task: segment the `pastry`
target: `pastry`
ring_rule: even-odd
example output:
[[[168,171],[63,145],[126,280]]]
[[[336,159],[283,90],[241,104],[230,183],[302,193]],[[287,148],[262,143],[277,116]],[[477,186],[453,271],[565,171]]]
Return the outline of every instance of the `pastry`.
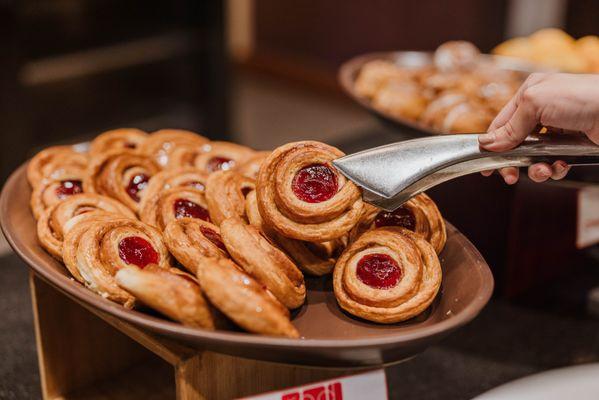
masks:
[[[207,181],[205,195],[211,221],[219,226],[225,219],[232,217],[239,217],[244,218],[245,214],[245,196],[255,188],[254,180],[246,177],[233,171],[217,171],[209,176]]]
[[[195,274],[197,273],[197,263],[204,258],[228,258],[229,255],[224,244],[218,227],[208,222],[199,219],[191,218],[181,218],[171,221],[165,228],[163,234],[165,243],[172,254],[183,266]]]
[[[247,224],[239,218],[234,217],[224,220],[220,227],[222,239],[231,257],[249,274],[259,282],[266,286],[269,290],[282,304],[291,309],[298,308],[305,302],[306,290],[302,273],[284,253],[276,247],[255,227]]]
[[[90,143],[89,152],[92,158],[96,157],[108,151],[121,150],[127,149],[132,150],[138,149],[148,136],[148,134],[142,130],[131,128],[121,128],[104,132],[99,135]]]
[[[479,103],[471,100],[466,96],[459,92],[447,92],[430,103],[422,115],[422,121],[426,124],[446,133],[475,133],[485,132],[493,119],[493,114]]]
[[[366,63],[364,65],[361,69],[355,83],[355,89],[357,94],[368,98],[373,98],[378,92],[382,88],[391,80],[395,80],[397,82],[412,82],[413,74],[410,70],[398,68],[394,63],[384,60],[374,60]]]
[[[263,162],[268,156],[270,153],[270,151],[259,151],[256,152],[244,162],[237,165],[234,169],[237,172],[242,175],[255,180],[258,176],[259,170]]]
[[[119,270],[115,276],[117,284],[131,294],[142,303],[187,326],[198,327],[214,331],[215,324],[209,307],[202,293],[195,277],[175,268],[167,269],[153,265],[149,265],[142,269],[130,266]]]
[[[386,226],[397,226],[405,228],[418,234],[431,243],[437,254],[441,253],[446,241],[446,229],[443,217],[434,202],[428,195],[421,193],[408,201],[392,212],[384,211],[370,205],[365,208],[364,212],[359,224],[353,229],[350,236],[353,241],[365,231]]]
[[[185,187],[185,188],[175,187],[160,192],[153,197],[144,202],[143,207],[139,213],[140,219],[146,223],[156,227],[162,231],[168,223],[176,219],[185,217],[196,218],[206,221],[210,221],[207,205],[203,192],[197,189]]]
[[[465,41],[449,41],[439,46],[436,50],[433,56],[433,63],[437,69],[443,72],[467,69],[475,65],[480,55],[480,51],[476,46],[469,42]]]
[[[118,286],[115,280],[114,276],[119,269],[132,265],[142,269],[151,263],[166,269],[171,268],[171,258],[159,232],[155,228],[136,220],[124,218],[102,219],[92,218],[84,222],[80,222],[67,232],[63,244],[63,259],[69,270],[78,272],[86,287],[106,298],[124,305],[129,308],[133,306],[135,300],[132,295]]]
[[[151,134],[139,148],[140,152],[150,157],[159,165],[163,167],[169,163],[170,156],[175,149],[182,147],[191,147],[200,146],[210,141],[208,139],[193,132],[185,130],[173,129],[162,129]]]
[[[159,172],[160,168],[151,158],[130,150],[122,150],[118,151],[108,152],[93,160],[88,169],[88,174],[83,182],[83,188],[86,193],[96,193],[108,196],[116,199],[134,211],[138,211],[139,207],[139,203],[152,176]]]
[[[71,146],[54,146],[45,149],[36,154],[29,162],[27,166],[27,178],[33,189],[45,179],[56,180],[58,176],[64,175],[64,170],[85,169],[87,165],[88,160],[86,155],[77,151]]]
[[[72,196],[83,192],[83,187],[82,182],[87,176],[87,171],[79,166],[73,165],[69,165],[61,168],[55,171],[50,177],[42,178],[33,189],[30,200],[30,206],[35,218],[38,220],[46,209]]]
[[[396,82],[390,81],[374,95],[372,102],[374,106],[392,115],[402,117],[413,120],[417,120],[423,112],[427,104],[427,99],[421,87],[415,83]]]
[[[305,241],[326,241],[345,236],[359,220],[363,205],[359,189],[342,175],[331,165],[331,161],[344,155],[340,150],[316,141],[304,141],[286,144],[274,150],[264,162],[261,168],[256,186],[256,191],[260,213],[266,223],[284,236]]]
[[[229,142],[219,141],[212,141],[199,146],[179,148],[174,151],[167,167],[170,169],[174,168],[193,167],[209,173],[221,170],[229,170],[234,168],[235,166],[244,162],[254,155],[254,151],[248,147]]]
[[[335,296],[341,308],[353,315],[371,321],[381,323],[394,323],[409,319],[423,312],[433,301],[440,287],[442,274],[439,260],[432,246],[420,236],[406,229],[397,227],[383,227],[366,232],[347,248],[336,263],[333,279]]]
[[[232,260],[221,258],[207,258],[198,263],[198,271],[197,276],[201,287],[210,303],[241,327],[250,332],[262,334],[295,338],[299,337],[299,333],[291,323],[289,319],[289,312],[271,293],[238,267]]]
[[[38,238],[42,246],[53,256],[59,260],[62,260],[62,242],[66,231],[77,221],[72,221],[73,219],[83,215],[89,216],[91,214],[98,211],[120,215],[120,216],[135,219],[135,214],[129,209],[116,200],[103,196],[95,194],[82,194],[74,195],[63,201],[55,204],[42,213],[37,223],[37,232]]]
[[[194,168],[179,168],[181,169],[165,170],[160,172],[152,176],[144,192],[144,195],[140,202],[140,209],[144,208],[145,203],[148,199],[152,199],[158,194],[170,188],[179,187],[192,188],[204,192],[208,175],[209,174]]]
[[[246,196],[246,215],[249,223],[259,229],[288,254],[302,271],[311,275],[321,276],[332,272],[337,256],[343,248],[342,240],[338,239],[323,243],[309,242],[288,238],[280,234],[276,231],[265,224],[259,212],[257,203],[256,192],[252,191]]]

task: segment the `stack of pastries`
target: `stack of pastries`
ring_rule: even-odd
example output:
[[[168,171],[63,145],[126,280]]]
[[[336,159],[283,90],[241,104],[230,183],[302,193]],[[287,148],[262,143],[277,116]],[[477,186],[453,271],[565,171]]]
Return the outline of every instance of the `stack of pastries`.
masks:
[[[434,202],[422,193],[393,213],[383,212],[362,202],[360,189],[336,171],[330,162],[344,153],[321,142],[305,141],[286,144],[268,153],[232,143],[213,141],[189,131],[166,129],[149,134],[136,129],[118,129],[100,134],[92,141],[87,152],[79,152],[69,146],[50,147],[37,154],[28,164],[27,175],[32,188],[31,209],[37,221],[37,233],[41,247],[64,264],[74,279],[101,296],[130,308],[144,305],[182,324],[207,329],[224,329],[234,324],[249,332],[290,337],[300,337],[290,320],[290,311],[301,307],[307,299],[304,275],[319,276],[333,275],[333,290],[341,308],[352,315],[378,323],[394,323],[416,316],[431,304],[441,285],[441,269],[438,257],[446,241],[445,223]]]
[[[389,60],[372,60],[363,65],[356,79],[354,89],[358,95],[368,100],[373,107],[389,115],[406,119],[422,125],[440,133],[474,133],[486,131],[495,116],[514,94],[522,82],[523,74],[518,72],[499,68],[494,62],[482,56],[478,48],[468,41],[452,41],[443,44],[435,50],[431,65],[416,66],[400,66]]]

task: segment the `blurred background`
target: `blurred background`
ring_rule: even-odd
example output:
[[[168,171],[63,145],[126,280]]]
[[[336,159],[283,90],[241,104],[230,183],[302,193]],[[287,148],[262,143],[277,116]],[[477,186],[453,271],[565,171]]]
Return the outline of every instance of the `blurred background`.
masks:
[[[26,0],[0,2],[0,107],[2,182],[22,162],[46,145],[82,141],[115,127],[135,127],[150,131],[166,127],[190,129],[215,139],[236,141],[259,149],[269,149],[289,141],[312,138],[330,143],[350,152],[412,137],[412,133],[382,123],[343,93],[337,82],[338,68],[348,59],[367,52],[391,50],[433,50],[447,40],[469,40],[486,53],[508,38],[528,35],[544,27],[560,27],[575,38],[599,34],[599,2],[595,0],[503,0],[491,1],[318,0],[171,0]],[[392,398],[469,398],[505,381],[548,368],[599,360],[599,292],[598,205],[597,174],[587,170],[562,183],[533,184],[526,179],[509,188],[497,177],[467,176],[430,191],[446,218],[464,232],[476,245],[492,267],[496,281],[496,296],[478,320],[426,353],[389,371]],[[40,396],[24,266],[5,246],[0,284],[8,292],[1,300],[0,342],[6,358],[0,365],[0,398],[34,398]]]

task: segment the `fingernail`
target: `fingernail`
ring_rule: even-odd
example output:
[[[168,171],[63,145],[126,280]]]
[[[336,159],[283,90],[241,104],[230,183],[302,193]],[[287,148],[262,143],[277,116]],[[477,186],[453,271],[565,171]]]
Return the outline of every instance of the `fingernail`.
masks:
[[[516,183],[517,181],[517,177],[513,175],[507,175],[504,179],[505,181],[508,185],[512,185]]]
[[[478,140],[479,140],[479,144],[483,145],[487,145],[493,143],[494,141],[494,133],[485,133],[487,134],[483,134],[479,135]]]
[[[563,162],[559,161],[561,162],[556,162],[554,167],[557,174],[561,174],[567,170],[568,169],[568,165],[564,162]]]

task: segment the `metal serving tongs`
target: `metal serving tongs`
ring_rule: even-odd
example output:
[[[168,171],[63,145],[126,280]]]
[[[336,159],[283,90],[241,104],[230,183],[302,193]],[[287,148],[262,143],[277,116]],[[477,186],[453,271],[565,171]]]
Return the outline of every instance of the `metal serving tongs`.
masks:
[[[599,165],[599,147],[582,134],[535,134],[530,136],[517,148],[501,153],[485,151],[480,148],[477,134],[456,134],[458,135],[437,136],[405,141],[374,148],[340,158],[333,161],[334,166],[344,175],[363,189],[363,197],[365,201],[388,211],[393,211],[412,197],[432,187],[452,179],[468,174],[510,166],[525,167],[537,162],[551,162],[560,159],[573,166],[590,165]]]

